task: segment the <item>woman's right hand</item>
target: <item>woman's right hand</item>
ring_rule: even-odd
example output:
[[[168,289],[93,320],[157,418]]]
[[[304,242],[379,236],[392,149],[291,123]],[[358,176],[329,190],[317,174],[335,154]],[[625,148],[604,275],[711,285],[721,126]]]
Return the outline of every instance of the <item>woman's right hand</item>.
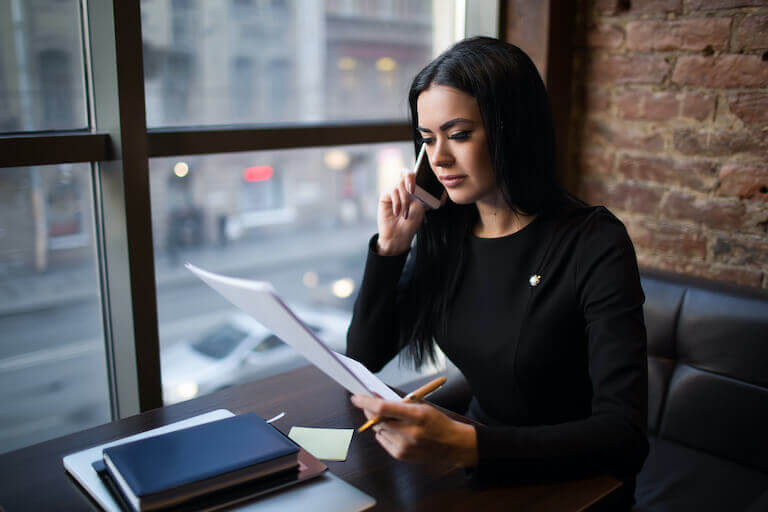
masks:
[[[411,242],[423,219],[426,208],[420,201],[414,199],[408,192],[414,190],[415,184],[415,174],[408,173],[403,175],[398,184],[390,191],[382,193],[379,199],[378,216],[378,231],[377,252],[382,255],[396,255],[404,253],[410,249]]]

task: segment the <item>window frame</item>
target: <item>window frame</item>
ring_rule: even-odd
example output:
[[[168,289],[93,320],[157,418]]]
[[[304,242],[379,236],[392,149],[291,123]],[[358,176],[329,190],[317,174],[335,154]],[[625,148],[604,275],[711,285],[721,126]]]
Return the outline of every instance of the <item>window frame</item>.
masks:
[[[150,202],[149,159],[156,157],[304,148],[308,147],[409,141],[412,135],[408,120],[390,120],[336,123],[269,125],[241,124],[221,126],[148,129],[146,123],[140,0],[79,0],[83,40],[89,130],[16,133],[0,135],[0,167],[33,166],[66,163],[90,163],[92,170],[97,252],[112,418],[117,419],[162,406],[157,305]],[[500,34],[502,4],[500,0],[455,0],[457,19],[466,35],[485,34],[495,36]]]

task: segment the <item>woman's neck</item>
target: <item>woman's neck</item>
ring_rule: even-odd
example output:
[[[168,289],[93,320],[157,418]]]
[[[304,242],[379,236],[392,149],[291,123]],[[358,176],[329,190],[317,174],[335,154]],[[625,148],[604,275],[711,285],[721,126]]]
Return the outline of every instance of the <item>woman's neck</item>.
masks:
[[[479,216],[478,222],[475,226],[473,232],[475,236],[482,238],[496,238],[510,235],[524,228],[534,220],[535,215],[526,215],[516,212],[510,207],[506,203],[503,199],[499,199],[490,204],[485,202],[478,201],[476,204]]]

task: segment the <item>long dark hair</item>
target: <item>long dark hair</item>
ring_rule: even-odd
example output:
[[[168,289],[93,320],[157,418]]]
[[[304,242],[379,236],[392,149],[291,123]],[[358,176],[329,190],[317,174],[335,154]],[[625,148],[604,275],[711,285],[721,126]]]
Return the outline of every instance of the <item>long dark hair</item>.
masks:
[[[476,99],[482,117],[490,157],[498,186],[507,204],[518,213],[543,214],[568,201],[569,196],[557,182],[555,164],[555,138],[547,92],[538,71],[529,57],[518,47],[493,38],[475,37],[458,42],[435,59],[416,75],[408,92],[415,151],[421,147],[422,139],[418,126],[417,100],[420,94],[434,84],[448,86],[463,91]],[[476,205],[457,205],[449,200],[441,209],[427,212],[416,236],[416,244],[406,273],[409,278],[402,291],[409,306],[402,308],[406,313],[401,323],[400,346],[407,348],[417,367],[427,359],[434,360],[434,339],[446,330],[450,304],[460,282],[466,255],[466,244],[478,217]]]

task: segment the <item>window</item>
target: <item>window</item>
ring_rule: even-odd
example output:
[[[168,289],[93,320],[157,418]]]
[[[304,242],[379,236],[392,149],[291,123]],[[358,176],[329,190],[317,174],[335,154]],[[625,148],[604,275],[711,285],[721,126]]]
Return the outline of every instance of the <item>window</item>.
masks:
[[[111,416],[104,341],[101,318],[98,270],[92,234],[94,230],[90,196],[90,166],[85,164],[62,164],[53,166],[0,168],[0,333],[0,432],[0,453],[109,421]]]
[[[223,351],[220,361],[241,368],[238,383],[306,364],[301,357],[245,315],[239,314],[178,265],[188,259],[215,271],[273,281],[304,321],[332,346],[342,347],[368,240],[374,229],[377,191],[413,159],[405,113],[405,90],[412,73],[455,38],[453,3],[442,9],[395,0],[230,1],[227,7],[195,0],[141,0],[139,11],[133,2],[69,0],[0,0],[0,333],[0,393],[6,406],[0,413],[0,452],[125,416],[234,384],[228,371],[218,371],[206,382],[191,378],[188,361],[173,353],[185,350],[211,326],[227,324],[248,334],[244,342]]]
[[[87,127],[85,99],[83,52],[78,0],[1,0],[0,6],[0,65],[3,69],[0,73],[0,127],[5,132],[25,132],[43,130],[83,129]]]
[[[152,45],[153,51],[167,55],[167,66],[146,79],[147,103],[168,105],[160,112],[146,112],[149,127],[229,124],[234,122],[265,123],[300,123],[324,121],[387,119],[403,119],[406,113],[404,97],[410,79],[436,52],[433,41],[431,0],[418,1],[424,7],[405,11],[390,0],[359,3],[364,9],[340,16],[336,7],[321,0],[285,0],[265,2],[233,1],[229,10],[210,2],[174,2],[155,0],[150,3],[144,0],[142,6],[155,22],[143,26],[144,45]],[[257,102],[265,108],[252,109],[248,102]]]
[[[261,97],[261,89],[254,70],[255,66],[251,57],[243,56],[238,56],[232,61],[231,80],[230,108],[232,119],[236,121],[240,121],[252,119],[254,99]]]

